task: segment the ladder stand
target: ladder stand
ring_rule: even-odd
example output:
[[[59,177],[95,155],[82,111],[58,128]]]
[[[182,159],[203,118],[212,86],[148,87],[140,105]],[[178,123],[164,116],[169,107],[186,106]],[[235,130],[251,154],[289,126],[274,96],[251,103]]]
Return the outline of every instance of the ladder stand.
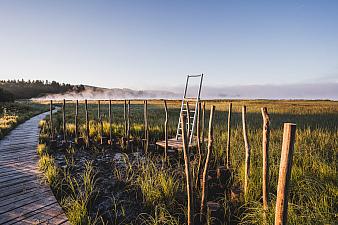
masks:
[[[181,106],[180,115],[178,122],[177,130],[176,135],[176,140],[178,140],[183,137],[182,136],[182,131],[181,116],[182,114],[188,119],[184,120],[186,121],[186,130],[189,131],[189,145],[191,145],[194,141],[194,135],[197,117],[197,111],[199,106],[200,96],[203,78],[203,74],[199,74],[201,75],[187,75],[186,83],[183,97]],[[187,92],[189,84],[189,79],[192,79],[190,78],[196,79],[200,79],[199,81],[199,85],[197,95],[195,98],[188,98],[187,96]],[[193,108],[188,104],[191,102],[195,104],[195,108],[192,110],[189,109]]]

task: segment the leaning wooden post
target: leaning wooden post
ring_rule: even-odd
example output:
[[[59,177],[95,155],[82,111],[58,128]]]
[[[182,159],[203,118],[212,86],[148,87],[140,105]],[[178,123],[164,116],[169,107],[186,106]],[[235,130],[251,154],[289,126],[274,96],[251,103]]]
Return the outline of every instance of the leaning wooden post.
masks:
[[[197,187],[200,176],[200,170],[202,158],[201,147],[201,135],[200,122],[200,118],[201,104],[199,101],[197,109],[197,141],[198,159],[198,164],[196,176],[195,182],[195,186]]]
[[[247,130],[246,119],[246,106],[243,106],[242,109],[242,118],[243,130],[243,134],[245,146],[245,174],[244,191],[246,197],[248,190],[248,186],[250,171],[250,146],[248,140]]]
[[[200,218],[201,223],[202,221],[203,215],[205,215],[205,202],[207,198],[206,186],[206,182],[208,173],[208,166],[213,145],[213,118],[215,107],[216,106],[211,106],[210,116],[209,123],[208,143],[208,147],[206,159],[204,168],[203,172],[202,181],[202,188],[201,199]]]
[[[288,188],[291,175],[292,162],[294,149],[294,145],[296,132],[296,124],[290,123],[284,123],[284,127],[283,140],[281,156],[279,174],[278,184],[277,191],[276,210],[275,217],[275,225],[287,225],[288,203]]]
[[[50,137],[52,141],[54,138],[53,122],[53,102],[54,101],[50,100]]]
[[[187,133],[188,141],[188,145],[190,145],[190,134],[191,136],[190,132],[191,128],[190,130],[190,111],[189,102],[186,102],[187,116]]]
[[[109,101],[109,137],[110,145],[112,145],[112,104],[110,99]]]
[[[263,167],[262,177],[263,179],[262,185],[263,199],[263,209],[266,210],[268,209],[268,204],[269,198],[268,200],[269,186],[269,147],[270,127],[270,120],[268,112],[266,107],[261,108],[261,109],[263,120],[263,138],[262,143]]]
[[[64,98],[63,103],[63,129],[64,141],[65,143],[67,139],[66,138],[66,131],[67,133],[66,126],[66,101]]]
[[[202,149],[204,148],[205,144],[205,140],[204,135],[205,137],[204,133],[205,127],[205,102],[203,102],[202,109],[202,128],[201,126],[202,135],[201,133],[202,139]]]
[[[232,108],[232,104],[230,101],[229,105],[228,118],[227,135],[227,141],[226,158],[226,167],[229,169],[231,166],[230,149],[230,145],[231,131],[231,120]]]
[[[144,103],[144,133],[145,143],[144,150],[146,154],[148,152],[149,142],[149,138],[148,121],[148,114],[147,116],[148,111],[148,107],[147,100],[145,100]]]
[[[168,142],[168,113],[167,104],[166,100],[164,100],[165,116],[164,130],[165,134],[165,161],[167,158]]]
[[[187,207],[187,220],[188,218],[187,224],[189,225],[194,224],[193,221],[193,216],[194,212],[193,207],[194,203],[193,202],[193,188],[190,170],[190,159],[189,161],[190,156],[188,140],[186,130],[186,119],[182,112],[181,117],[182,137],[182,144],[184,156],[185,166],[186,184],[187,198],[188,202]]]
[[[75,107],[76,105],[75,110],[75,121],[74,119],[75,123],[75,140],[79,139],[78,138],[78,100],[76,100],[76,104]]]
[[[87,98],[85,101],[85,109],[86,125],[86,130],[87,142],[86,144],[88,148],[90,143],[89,123],[88,109]]]

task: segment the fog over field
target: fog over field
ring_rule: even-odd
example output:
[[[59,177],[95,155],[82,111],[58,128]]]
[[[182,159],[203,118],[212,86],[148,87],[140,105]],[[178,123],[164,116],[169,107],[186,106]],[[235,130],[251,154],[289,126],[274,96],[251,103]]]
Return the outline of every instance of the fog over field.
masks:
[[[205,99],[273,99],[321,99],[338,100],[338,83],[332,82],[333,83],[303,84],[267,85],[248,85],[226,86],[220,86],[216,87],[212,86],[203,86],[200,98]],[[138,99],[159,99],[163,98],[172,99],[180,99],[182,96],[184,87],[174,87],[165,89],[160,87],[158,90],[136,90],[124,88],[102,88],[90,86],[85,86],[85,90],[81,92],[68,92],[64,94],[53,94],[38,98],[39,100],[58,99],[80,99]],[[198,88],[197,85],[189,88],[189,96],[196,96]]]

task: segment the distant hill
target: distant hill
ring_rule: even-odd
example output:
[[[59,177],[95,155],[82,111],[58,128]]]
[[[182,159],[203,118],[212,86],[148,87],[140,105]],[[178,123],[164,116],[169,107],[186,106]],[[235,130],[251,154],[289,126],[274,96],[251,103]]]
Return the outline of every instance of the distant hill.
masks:
[[[0,95],[4,97],[0,97],[0,101],[7,101],[15,99],[29,99],[33,98],[40,97],[53,93],[63,93],[71,91],[75,92],[79,92],[84,90],[84,85],[79,85],[61,84],[55,81],[47,81],[35,80],[31,81],[19,80],[0,80],[0,91],[1,89]]]
[[[90,99],[113,99],[111,100],[118,99],[145,99],[145,98],[149,99],[170,98],[175,98],[179,97],[175,92],[156,90],[135,90],[124,88],[123,89],[119,88],[111,88],[113,89],[90,86],[85,85],[81,91],[73,91],[73,90],[63,93],[55,94],[51,94],[45,95],[35,99],[43,100],[52,99],[67,99],[72,100],[79,99],[77,100]]]

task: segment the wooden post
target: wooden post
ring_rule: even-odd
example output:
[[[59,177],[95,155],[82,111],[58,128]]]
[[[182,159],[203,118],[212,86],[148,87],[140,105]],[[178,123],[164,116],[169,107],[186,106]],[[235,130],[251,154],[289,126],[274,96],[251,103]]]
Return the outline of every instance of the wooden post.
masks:
[[[187,115],[187,125],[186,123],[187,127],[187,131],[188,145],[190,145],[190,134],[191,136],[190,132],[191,128],[190,130],[190,111],[189,102],[186,102],[187,113],[186,117]]]
[[[206,185],[208,172],[208,166],[213,145],[213,118],[215,107],[216,106],[211,106],[210,116],[209,123],[208,143],[208,149],[205,164],[203,172],[202,183],[201,203],[200,214],[200,221],[202,222],[203,215],[205,215],[205,202],[207,199]]]
[[[168,142],[168,113],[167,104],[166,100],[164,100],[165,116],[164,130],[165,132],[165,161],[167,158]]]
[[[270,129],[269,124],[270,126],[270,120],[268,112],[266,107],[261,108],[261,109],[263,120],[263,138],[262,143],[263,167],[262,177],[263,181],[262,183],[263,201],[263,209],[266,210],[268,209],[268,204],[269,198],[268,200],[269,186],[269,145]]]
[[[67,140],[66,137],[67,139],[66,132],[67,132],[66,127],[66,102],[64,98],[63,100],[63,128],[64,142],[68,141]]]
[[[87,143],[86,142],[87,147],[89,147],[90,141],[89,121],[88,111],[87,98],[85,101],[85,109],[86,125],[86,129]]]
[[[53,109],[53,102],[54,101],[50,100],[50,136],[51,140],[54,140],[53,120],[53,111],[52,113]]]
[[[99,122],[101,116],[100,115],[100,110],[101,112],[100,107],[100,100],[98,100],[98,106],[97,111],[98,109],[97,114],[97,118]]]
[[[202,132],[202,136],[201,134],[202,138],[202,149],[204,149],[205,144],[205,140],[204,135],[205,137],[204,133],[205,127],[205,102],[203,102],[202,109],[202,126],[201,128]]]
[[[275,220],[275,225],[287,225],[288,203],[288,190],[289,182],[291,175],[292,161],[294,149],[294,145],[296,132],[296,124],[288,123],[284,123],[284,127],[283,140],[281,156],[279,174],[277,193],[276,207]]]
[[[183,114],[179,115],[181,116],[182,138],[183,149],[185,165],[186,184],[187,198],[188,202],[187,207],[187,224],[190,225],[194,224],[193,221],[193,216],[194,212],[193,207],[194,203],[193,202],[193,189],[191,177],[190,168],[190,159],[189,161],[190,156],[189,147],[186,129],[186,119]]]
[[[195,186],[197,186],[199,182],[198,183],[200,176],[200,170],[202,158],[201,147],[201,142],[200,138],[201,138],[200,119],[201,103],[199,102],[197,109],[197,141],[198,159],[198,164],[197,171],[196,175]]]
[[[110,145],[112,145],[112,107],[111,100],[109,100],[109,135]]]
[[[127,102],[128,101],[124,100],[124,126],[125,130],[124,135],[125,139],[127,136],[127,114],[126,116],[127,112]]]
[[[244,191],[245,195],[247,194],[248,190],[248,185],[250,173],[250,146],[248,140],[247,132],[246,117],[246,106],[243,106],[242,109],[242,118],[243,130],[243,134],[245,146],[245,174]]]
[[[148,118],[147,114],[148,108],[147,100],[145,100],[144,103],[144,123],[145,143],[144,150],[146,154],[148,152],[149,142],[149,137],[148,122]]]
[[[230,149],[230,145],[231,131],[231,120],[232,108],[232,104],[230,101],[229,105],[228,118],[227,135],[227,141],[226,158],[226,167],[229,169],[231,166]]]
[[[78,106],[79,104],[77,99],[76,101],[75,116],[75,138],[77,141],[78,137]]]
[[[127,109],[127,147],[129,150],[130,146],[130,100],[128,100]]]

